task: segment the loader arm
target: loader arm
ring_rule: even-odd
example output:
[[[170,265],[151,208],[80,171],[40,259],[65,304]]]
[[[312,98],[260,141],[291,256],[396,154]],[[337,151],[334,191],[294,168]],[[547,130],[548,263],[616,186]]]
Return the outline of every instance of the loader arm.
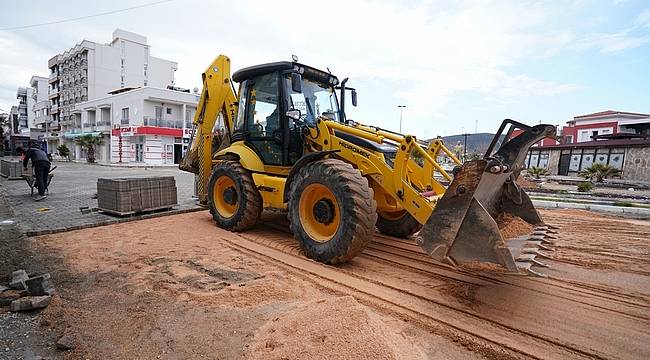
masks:
[[[537,250],[543,241],[547,230],[527,194],[517,186],[516,180],[524,166],[524,158],[530,146],[545,137],[555,137],[555,127],[548,125],[529,126],[507,119],[503,123],[483,159],[466,162],[451,174],[447,173],[435,159],[442,151],[457,165],[462,164],[438,138],[425,147],[418,143],[415,137],[353,123],[349,125],[321,118],[313,128],[307,128],[308,145],[312,151],[334,151],[337,157],[355,166],[368,180],[374,192],[379,212],[405,210],[420,223],[424,225],[416,240],[434,259],[454,265],[491,263],[499,265],[510,272],[517,273],[524,272],[541,275],[530,267],[540,263],[533,258],[541,253]],[[514,239],[503,239],[496,221],[505,214],[510,214],[536,227],[533,233]],[[392,161],[382,147],[373,145],[393,144],[395,150]],[[515,128],[522,130],[519,135],[511,137]],[[449,185],[445,186],[435,175],[442,177]],[[495,151],[496,142],[503,140],[503,144]],[[511,125],[504,138],[503,131],[507,125]],[[418,156],[422,161],[416,162]]]
[[[374,127],[358,124],[348,125],[332,120],[320,119],[314,128],[308,128],[309,134],[306,138],[311,140],[307,145],[313,147],[312,151],[335,151],[336,155],[359,169],[362,174],[368,178],[371,186],[375,192],[379,212],[394,212],[405,210],[423,225],[427,222],[437,201],[445,193],[445,186],[435,175],[449,182],[452,181],[452,177],[435,159],[442,151],[457,165],[462,164],[451,151],[444,146],[442,140],[436,139],[427,146],[420,144],[414,136],[398,134]],[[381,147],[361,146],[354,144],[352,136],[378,145],[389,144],[395,149],[390,154],[380,151]],[[421,166],[413,159],[418,157],[422,159]]]
[[[237,98],[232,85],[230,76],[230,59],[226,56],[220,54],[202,74],[203,87],[194,120],[190,142],[190,146],[179,165],[179,169],[197,174],[198,178],[197,193],[200,203],[205,204],[207,200],[207,187],[212,168],[213,155],[218,149],[228,144],[237,112]],[[214,137],[218,137],[217,148],[213,148],[213,141]],[[224,124],[217,124],[221,118]],[[214,125],[220,125],[216,129]]]

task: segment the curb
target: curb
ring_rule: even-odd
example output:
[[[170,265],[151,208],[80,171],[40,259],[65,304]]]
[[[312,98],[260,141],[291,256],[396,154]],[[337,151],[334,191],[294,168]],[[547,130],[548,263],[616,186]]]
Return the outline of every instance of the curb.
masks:
[[[202,211],[206,211],[208,208],[196,207],[194,208],[173,210],[164,212],[152,213],[145,214],[121,218],[109,219],[90,224],[78,225],[56,229],[39,230],[31,231],[23,231],[24,234],[29,237],[45,235],[65,232],[91,228],[104,226],[117,224],[160,217],[175,215],[186,213]]]
[[[650,218],[650,209],[645,208],[625,207],[595,204],[585,204],[565,202],[541,200],[532,200],[533,204],[535,207],[551,209],[555,208],[560,209],[581,209],[590,211],[611,213],[618,214],[622,214],[647,219],[645,218]]]

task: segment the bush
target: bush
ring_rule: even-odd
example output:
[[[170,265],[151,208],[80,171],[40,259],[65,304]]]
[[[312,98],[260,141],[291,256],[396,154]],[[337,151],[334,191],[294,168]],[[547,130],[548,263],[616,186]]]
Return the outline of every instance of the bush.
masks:
[[[64,144],[62,144],[57,147],[57,148],[59,155],[64,158],[68,158],[70,151],[66,145]]]
[[[618,200],[613,203],[614,206],[627,207],[634,207],[634,205],[632,202],[620,200]]]
[[[579,184],[578,183],[577,190],[580,192],[589,192],[594,189],[594,185],[592,182],[588,181],[589,182],[583,182]]]

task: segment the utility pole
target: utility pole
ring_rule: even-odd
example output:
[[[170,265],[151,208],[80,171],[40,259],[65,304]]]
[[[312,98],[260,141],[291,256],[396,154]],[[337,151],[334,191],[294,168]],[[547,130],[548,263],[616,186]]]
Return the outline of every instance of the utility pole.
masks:
[[[398,107],[400,110],[400,115],[399,130],[400,135],[402,132],[402,124],[403,108],[407,107],[404,105],[398,105]]]
[[[464,137],[464,141],[463,158],[463,162],[466,160],[467,156],[467,138],[473,134],[465,133],[463,133],[462,136]]]
[[[477,132],[478,120],[475,120],[475,134],[477,134]]]

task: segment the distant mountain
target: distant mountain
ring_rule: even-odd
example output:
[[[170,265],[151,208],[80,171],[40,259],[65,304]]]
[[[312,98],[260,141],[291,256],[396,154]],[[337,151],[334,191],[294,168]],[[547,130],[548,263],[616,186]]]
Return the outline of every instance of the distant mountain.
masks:
[[[471,154],[472,153],[479,153],[483,154],[486,150],[495,135],[491,133],[476,133],[474,134],[469,134],[467,137],[467,152]],[[453,151],[455,146],[459,144],[464,147],[464,140],[465,140],[463,135],[452,135],[448,136],[442,137],[444,143],[446,147]]]

